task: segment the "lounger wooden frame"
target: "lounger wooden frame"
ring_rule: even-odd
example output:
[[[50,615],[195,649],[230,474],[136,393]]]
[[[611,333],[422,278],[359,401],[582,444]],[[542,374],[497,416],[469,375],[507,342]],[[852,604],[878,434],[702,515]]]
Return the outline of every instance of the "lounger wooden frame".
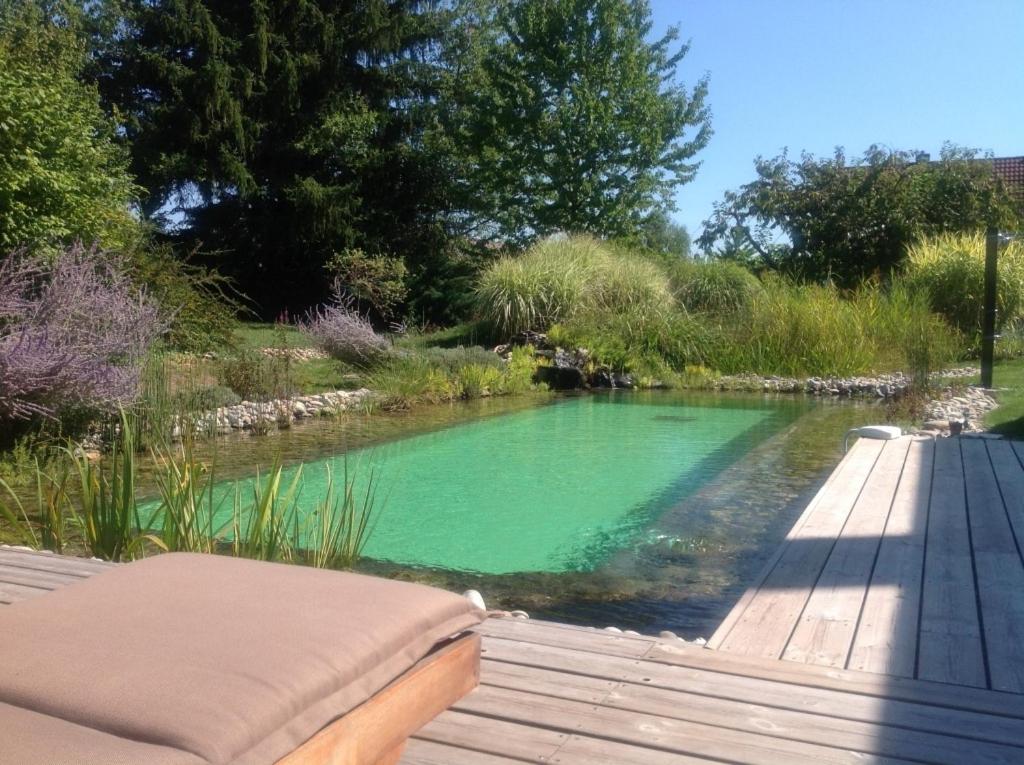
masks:
[[[474,689],[479,684],[480,662],[480,635],[467,631],[441,645],[406,672],[365,702],[320,731],[300,747],[280,760],[277,765],[393,765],[398,762],[408,738],[429,721]]]

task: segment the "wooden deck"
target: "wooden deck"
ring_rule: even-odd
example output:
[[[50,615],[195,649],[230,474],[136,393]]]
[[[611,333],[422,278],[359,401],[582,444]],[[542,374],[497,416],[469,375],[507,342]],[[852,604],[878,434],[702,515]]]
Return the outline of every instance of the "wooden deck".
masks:
[[[735,763],[1024,763],[1024,695],[850,671],[702,649],[691,645],[530,620],[490,619],[480,629],[484,636],[481,687],[420,731],[410,743],[402,760],[406,765],[495,765],[499,763],[545,762],[566,765],[671,765],[711,761]],[[102,571],[110,564],[0,548],[0,602],[9,603],[37,596]]]
[[[793,528],[757,583],[746,592],[708,643],[717,651],[1019,693],[1024,692],[1024,563],[1020,554],[1024,537],[1024,443],[974,438],[933,439],[907,437],[889,442],[861,441],[853,447]]]

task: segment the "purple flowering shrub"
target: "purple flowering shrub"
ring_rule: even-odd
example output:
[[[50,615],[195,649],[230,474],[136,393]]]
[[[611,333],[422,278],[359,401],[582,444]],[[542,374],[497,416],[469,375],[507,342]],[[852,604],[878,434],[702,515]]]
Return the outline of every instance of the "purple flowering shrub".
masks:
[[[75,244],[48,263],[16,252],[0,261],[0,419],[25,419],[35,416],[53,417],[60,409],[79,406],[102,408],[130,402],[138,393],[140,365],[149,347],[168,328],[158,306],[119,269],[117,261],[93,248]]]
[[[324,352],[336,359],[360,366],[368,366],[379,360],[388,352],[390,345],[387,339],[375,331],[368,319],[356,310],[354,300],[336,289],[332,301],[309,313],[304,321],[299,324],[300,329],[315,341]]]

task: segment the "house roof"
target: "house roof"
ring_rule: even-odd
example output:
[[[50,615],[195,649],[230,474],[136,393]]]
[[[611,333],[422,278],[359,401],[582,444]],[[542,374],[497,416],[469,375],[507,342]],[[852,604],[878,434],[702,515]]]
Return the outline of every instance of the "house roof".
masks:
[[[994,173],[1001,178],[1010,194],[1019,200],[1024,200],[1024,156],[991,159]]]

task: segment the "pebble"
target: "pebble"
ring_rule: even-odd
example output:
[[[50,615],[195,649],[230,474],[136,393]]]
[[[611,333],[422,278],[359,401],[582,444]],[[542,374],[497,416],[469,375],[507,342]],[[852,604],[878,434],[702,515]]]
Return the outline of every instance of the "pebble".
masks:
[[[612,626],[604,627],[604,631],[612,633],[621,634],[623,631],[619,628]]]
[[[202,413],[195,418],[195,429],[200,432],[212,429],[222,432],[252,428],[254,423],[270,423],[286,427],[292,421],[319,416],[323,413],[334,413],[357,408],[374,395],[370,390],[364,388],[352,391],[342,390],[319,394],[261,402],[243,401],[236,405],[220,408]],[[176,425],[177,438],[181,435],[181,427]]]
[[[530,617],[528,613],[524,611],[520,610],[514,610],[510,612],[510,616],[514,618],[521,619],[529,619]]]
[[[716,389],[729,390],[761,390],[773,392],[794,393],[803,392],[813,395],[854,396],[886,399],[899,396],[911,386],[912,379],[901,372],[870,377],[813,377],[804,379],[773,376],[768,377],[750,374],[729,375],[718,378],[713,385]],[[936,372],[931,375],[933,380],[948,379],[959,379],[976,376],[980,371],[974,367],[965,367]]]

